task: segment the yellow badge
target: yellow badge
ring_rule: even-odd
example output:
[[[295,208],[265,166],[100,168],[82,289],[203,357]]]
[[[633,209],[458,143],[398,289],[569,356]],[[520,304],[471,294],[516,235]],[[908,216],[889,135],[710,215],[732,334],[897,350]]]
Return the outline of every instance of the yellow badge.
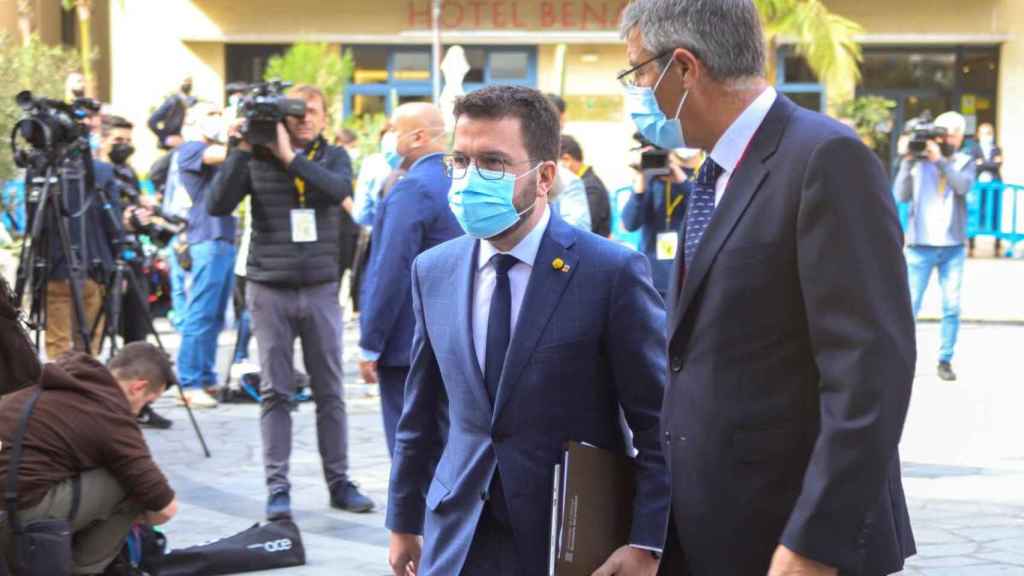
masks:
[[[552,265],[553,269],[557,270],[561,270],[565,267],[565,262],[560,258],[556,258],[552,261]]]

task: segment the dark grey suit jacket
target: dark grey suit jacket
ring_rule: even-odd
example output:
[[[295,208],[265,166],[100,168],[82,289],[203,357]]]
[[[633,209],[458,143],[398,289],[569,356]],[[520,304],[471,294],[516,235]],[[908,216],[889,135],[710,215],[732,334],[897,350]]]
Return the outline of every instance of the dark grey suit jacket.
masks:
[[[677,260],[669,328],[669,383],[663,410],[663,440],[673,479],[674,542],[669,554],[685,553],[685,566],[694,576],[765,575],[773,552],[779,544],[852,575],[878,575],[898,571],[915,549],[901,483],[897,449],[909,401],[915,363],[915,334],[897,214],[882,165],[851,131],[828,118],[798,107],[781,94],[753,139],[717,209],[688,271]]]

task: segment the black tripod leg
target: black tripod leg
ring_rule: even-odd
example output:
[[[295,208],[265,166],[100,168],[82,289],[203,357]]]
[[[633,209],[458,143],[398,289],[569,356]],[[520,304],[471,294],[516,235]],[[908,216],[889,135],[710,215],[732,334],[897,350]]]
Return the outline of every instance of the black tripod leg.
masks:
[[[157,345],[162,351],[166,352],[155,326],[152,316],[149,312],[147,303],[143,299],[138,278],[132,268],[125,266],[124,271],[125,276],[129,282],[132,294],[140,308],[144,312],[146,324],[150,334],[156,339]],[[180,398],[185,407],[192,426],[196,434],[206,458],[210,458],[211,454],[189,403],[179,383],[177,386]]]

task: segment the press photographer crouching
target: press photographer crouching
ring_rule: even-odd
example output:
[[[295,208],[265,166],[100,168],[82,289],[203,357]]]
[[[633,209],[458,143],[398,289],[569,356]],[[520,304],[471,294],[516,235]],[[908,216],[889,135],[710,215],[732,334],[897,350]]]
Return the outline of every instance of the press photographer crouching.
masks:
[[[0,398],[0,484],[9,492],[10,467],[18,429],[29,404],[34,402],[23,433],[22,450],[16,473],[16,510],[13,515],[9,501],[5,503],[6,521],[0,525],[0,547],[13,574],[57,574],[51,563],[40,573],[39,561],[55,561],[54,555],[31,558],[13,536],[16,526],[31,532],[47,521],[65,521],[70,525],[72,574],[102,574],[121,549],[133,523],[164,524],[178,511],[176,497],[160,469],[155,464],[135,418],[142,407],[159,396],[175,377],[165,354],[149,343],[137,342],[126,345],[105,367],[85,353],[72,352],[45,366],[38,383]],[[32,561],[35,568],[17,564]],[[66,547],[54,550],[66,554]]]
[[[909,218],[906,230],[906,257],[913,312],[916,318],[933,269],[937,269],[943,298],[942,324],[938,368],[938,377],[949,382],[956,379],[951,364],[959,326],[960,310],[960,290],[966,254],[967,195],[975,181],[975,164],[970,155],[960,152],[966,127],[965,117],[955,112],[946,112],[935,119],[933,124],[928,117],[910,121],[906,130],[909,140],[893,187],[900,202],[910,202]]]
[[[355,512],[368,512],[374,505],[348,478],[347,421],[342,392],[342,312],[339,301],[339,237],[342,205],[351,203],[352,183],[350,159],[344,150],[328,144],[321,134],[326,124],[324,93],[312,86],[295,86],[282,99],[280,83],[256,86],[240,107],[246,117],[232,126],[234,144],[212,186],[209,214],[230,215],[244,197],[251,196],[252,236],[247,256],[247,297],[260,356],[263,454],[268,493],[268,520],[291,516],[288,474],[292,432],[291,413],[294,391],[293,343],[300,337],[316,410],[319,447],[332,506]]]

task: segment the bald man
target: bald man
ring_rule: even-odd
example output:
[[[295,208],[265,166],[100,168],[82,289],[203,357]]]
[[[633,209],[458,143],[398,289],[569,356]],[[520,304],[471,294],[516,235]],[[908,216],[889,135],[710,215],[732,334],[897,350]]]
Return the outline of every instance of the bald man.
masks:
[[[404,385],[410,364],[410,349],[415,322],[412,306],[411,283],[411,265],[416,256],[434,246],[461,235],[462,231],[448,206],[447,196],[451,182],[443,163],[445,129],[441,113],[436,107],[423,103],[410,103],[398,107],[394,112],[382,144],[382,150],[393,168],[406,171],[380,199],[372,229],[371,251],[361,295],[361,371],[366,383],[379,383],[384,426],[389,453],[393,453],[395,430],[402,411]]]

